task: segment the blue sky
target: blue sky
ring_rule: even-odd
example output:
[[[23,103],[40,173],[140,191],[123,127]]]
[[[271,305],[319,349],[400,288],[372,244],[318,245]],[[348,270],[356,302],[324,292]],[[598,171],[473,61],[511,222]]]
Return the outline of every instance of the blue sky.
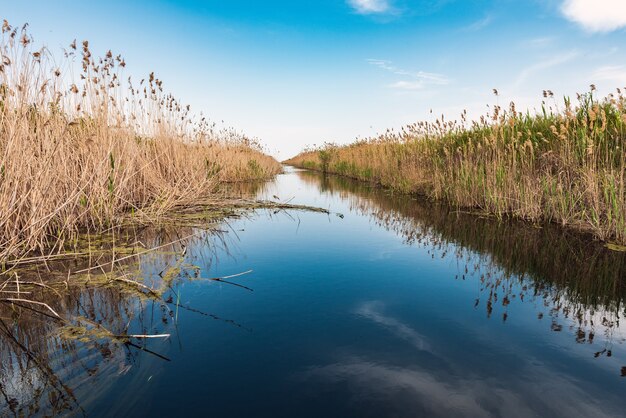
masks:
[[[464,108],[476,117],[497,101],[491,89],[500,90],[499,105],[515,101],[519,110],[540,106],[542,89],[550,89],[560,96],[584,91],[594,82],[602,94],[626,85],[626,1],[620,0],[303,0],[105,1],[0,1],[0,16],[17,25],[29,21],[35,40],[58,52],[75,38],[89,39],[93,52],[102,53],[109,49],[126,57],[128,74],[140,77],[153,70],[165,81],[164,86],[195,110],[261,139],[272,154],[282,159],[297,153],[303,146],[331,141],[344,143],[439,114],[455,119]]]

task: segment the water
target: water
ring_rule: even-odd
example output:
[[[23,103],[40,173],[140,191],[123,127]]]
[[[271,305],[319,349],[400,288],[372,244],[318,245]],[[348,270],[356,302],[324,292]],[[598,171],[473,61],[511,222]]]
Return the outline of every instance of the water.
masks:
[[[551,227],[540,228],[469,215],[407,196],[399,196],[345,179],[290,169],[271,183],[261,186],[256,195],[327,208],[332,214],[261,211],[219,226],[220,236],[206,234],[187,241],[185,260],[162,300],[97,286],[73,290],[60,302],[49,303],[66,314],[98,322],[117,333],[171,333],[170,339],[134,340],[134,347],[104,338],[65,340],[56,336],[61,325],[33,314],[17,317],[4,305],[0,333],[2,364],[0,410],[5,416],[21,410],[26,415],[63,414],[79,416],[249,416],[294,417],[515,416],[586,417],[622,416],[626,401],[626,353],[620,320],[624,310],[626,257],[579,236]],[[148,285],[156,285],[181,258],[182,247],[173,246],[169,251],[147,254],[137,267]],[[254,272],[228,279],[249,289],[223,282],[199,280],[250,271]],[[150,241],[154,244],[172,241],[172,232],[155,231]],[[190,231],[174,231],[180,239]]]

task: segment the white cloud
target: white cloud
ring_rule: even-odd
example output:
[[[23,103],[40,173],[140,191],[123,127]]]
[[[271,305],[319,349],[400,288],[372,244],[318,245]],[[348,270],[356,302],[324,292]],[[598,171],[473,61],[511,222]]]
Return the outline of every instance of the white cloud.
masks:
[[[404,90],[420,90],[424,88],[425,83],[421,80],[416,80],[418,81],[398,81],[389,85],[390,88]]]
[[[570,51],[570,52],[554,56],[554,57],[534,64],[523,69],[518,76],[514,83],[514,87],[519,87],[531,76],[537,73],[559,65],[563,64],[576,58],[580,54],[576,51]]]
[[[580,25],[586,30],[592,32],[607,32],[626,27],[626,1],[622,0],[564,0],[561,11],[566,18]]]
[[[386,70],[396,73],[399,71],[396,67],[392,66],[392,62],[391,61],[375,59],[369,59],[366,61],[372,65],[373,65]]]
[[[609,87],[622,87],[626,86],[626,66],[618,66],[604,66],[596,69],[591,76],[591,80],[595,82],[602,81],[607,81],[615,85]]]
[[[365,14],[369,14],[384,13],[388,12],[392,9],[388,0],[348,0],[348,3],[354,8],[357,13]]]
[[[409,90],[419,90],[428,85],[446,85],[450,82],[448,78],[442,74],[432,73],[421,71],[410,71],[399,68],[393,65],[391,61],[376,59],[368,59],[367,62],[372,65],[408,79],[410,80],[400,80],[389,85],[389,87],[396,89]]]
[[[493,16],[489,15],[488,15],[483,18],[474,22],[467,26],[463,28],[463,30],[469,32],[473,32],[478,31],[486,27],[492,23],[493,21]]]
[[[528,48],[543,48],[547,47],[551,45],[555,42],[555,37],[538,37],[536,38],[528,39],[521,42],[521,46]]]

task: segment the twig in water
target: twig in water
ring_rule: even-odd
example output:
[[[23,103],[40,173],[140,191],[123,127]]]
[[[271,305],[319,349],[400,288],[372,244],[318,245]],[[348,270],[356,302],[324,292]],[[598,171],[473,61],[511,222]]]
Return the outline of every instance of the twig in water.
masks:
[[[172,335],[168,334],[152,334],[154,335],[146,334],[129,334],[127,335],[113,335],[113,337],[121,339],[130,338],[144,339],[157,338],[168,338]]]
[[[207,280],[215,281],[224,283],[239,287],[243,288],[250,291],[253,291],[253,289],[249,288],[249,287],[232,282],[227,281],[222,279],[223,278],[208,278]]]
[[[253,272],[253,270],[249,270],[247,271],[227,276],[212,278],[206,278],[206,280],[215,281],[221,282],[224,283],[243,288],[250,291],[253,291],[253,289],[243,285],[225,280],[223,279],[227,279],[237,277],[248,274]]]
[[[30,303],[46,307],[48,310],[54,314],[54,316],[61,320],[63,319],[47,304],[42,302],[19,298],[2,298],[4,299],[0,299],[0,301],[13,302],[17,302]]]
[[[238,273],[233,275],[225,276],[221,277],[221,279],[227,279],[240,276],[254,272],[252,271],[254,270],[250,270],[240,273]]]

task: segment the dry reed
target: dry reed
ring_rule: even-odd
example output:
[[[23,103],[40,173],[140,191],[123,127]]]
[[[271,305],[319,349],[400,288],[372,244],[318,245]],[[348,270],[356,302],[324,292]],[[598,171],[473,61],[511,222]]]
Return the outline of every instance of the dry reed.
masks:
[[[269,178],[281,170],[279,163],[263,153],[258,143],[231,129],[220,129],[202,116],[192,117],[189,106],[185,106],[163,90],[162,82],[152,73],[138,83],[123,74],[126,63],[122,57],[109,51],[101,59],[93,56],[87,40],[79,44],[72,42],[59,61],[47,48],[36,49],[25,25],[18,29],[4,20],[0,43],[0,260],[13,259],[35,251],[48,254],[60,250],[84,231],[98,232],[119,224],[130,216],[139,219],[156,219],[167,211],[211,194],[219,183]]]

